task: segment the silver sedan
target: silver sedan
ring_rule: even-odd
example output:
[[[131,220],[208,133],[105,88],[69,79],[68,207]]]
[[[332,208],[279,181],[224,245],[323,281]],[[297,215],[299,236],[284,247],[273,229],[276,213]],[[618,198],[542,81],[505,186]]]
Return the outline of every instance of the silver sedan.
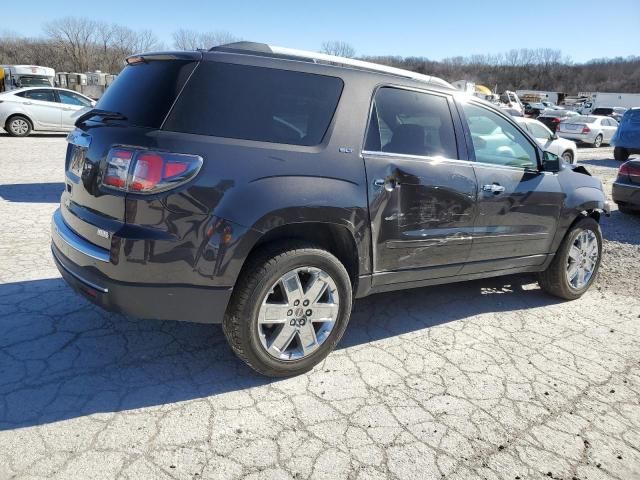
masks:
[[[591,116],[580,116],[569,118],[560,123],[556,132],[558,136],[564,138],[579,142],[590,144],[596,147],[600,147],[604,143],[609,144],[618,127],[618,123],[613,118],[602,116],[589,115]]]

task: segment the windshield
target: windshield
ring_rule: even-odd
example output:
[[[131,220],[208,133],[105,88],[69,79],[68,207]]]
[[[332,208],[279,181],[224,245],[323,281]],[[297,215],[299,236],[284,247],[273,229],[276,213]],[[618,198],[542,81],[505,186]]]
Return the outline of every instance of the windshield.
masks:
[[[612,113],[614,109],[610,108],[595,108],[592,113],[595,115],[607,115]]]
[[[51,87],[52,85],[47,77],[20,76],[17,82],[19,87],[27,87],[42,86]]]

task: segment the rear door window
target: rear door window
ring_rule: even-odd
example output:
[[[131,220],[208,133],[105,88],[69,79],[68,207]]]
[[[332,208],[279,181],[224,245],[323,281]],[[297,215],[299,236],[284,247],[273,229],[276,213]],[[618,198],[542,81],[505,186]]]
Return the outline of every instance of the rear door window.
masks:
[[[365,150],[421,156],[441,156],[454,159],[458,157],[454,127],[447,97],[421,92],[388,87],[383,87],[376,94],[366,142]]]
[[[21,93],[20,96],[33,100],[49,102],[56,102],[55,96],[53,90],[45,89],[40,90],[31,90]]]
[[[321,144],[333,116],[343,89],[343,83],[340,78],[292,71],[217,62],[203,62],[196,70],[171,112],[163,128],[173,131],[229,138],[305,146]]]
[[[125,67],[98,102],[95,108],[120,113],[127,117],[127,123],[134,126],[154,128],[159,128],[175,100],[195,66],[197,62],[190,60],[150,60]]]

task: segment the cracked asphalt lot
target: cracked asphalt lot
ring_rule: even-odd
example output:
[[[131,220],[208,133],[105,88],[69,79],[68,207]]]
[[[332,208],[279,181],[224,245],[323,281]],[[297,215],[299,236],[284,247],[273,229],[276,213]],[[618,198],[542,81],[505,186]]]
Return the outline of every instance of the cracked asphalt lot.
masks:
[[[350,326],[339,348],[310,374],[286,380],[272,380],[257,376],[232,355],[218,326],[128,319],[101,311],[67,289],[54,266],[49,251],[49,221],[63,186],[64,137],[47,135],[18,139],[0,136],[0,478],[61,478],[190,479],[201,478],[308,479],[530,479],[640,479],[640,220],[616,211],[602,222],[606,240],[604,264],[597,284],[581,300],[565,303],[543,294],[530,276],[510,277],[378,295],[357,302]],[[609,148],[581,150],[580,161],[603,180],[609,192],[617,167]]]

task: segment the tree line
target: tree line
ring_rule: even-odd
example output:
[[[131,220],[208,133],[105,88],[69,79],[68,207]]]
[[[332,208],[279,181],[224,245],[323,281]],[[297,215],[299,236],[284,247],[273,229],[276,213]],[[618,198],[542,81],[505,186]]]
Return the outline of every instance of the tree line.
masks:
[[[583,63],[574,63],[558,49],[539,48],[535,49],[512,49],[503,53],[453,57],[437,61],[422,57],[380,56],[361,56],[357,58],[443,78],[449,81],[469,80],[498,91],[524,89],[559,91],[574,94],[585,91],[640,92],[640,57],[596,59]],[[210,47],[241,40],[227,31],[199,32],[187,29],[179,29],[173,33],[171,45],[163,44],[152,30],[135,30],[121,25],[77,17],[66,17],[44,24],[42,37],[31,38],[9,33],[0,35],[0,64],[33,64],[53,67],[56,71],[83,72],[98,70],[116,74],[123,68],[123,58],[138,52],[168,49],[190,50]],[[356,58],[356,49],[347,42],[334,40],[323,42],[320,49],[323,53]]]

